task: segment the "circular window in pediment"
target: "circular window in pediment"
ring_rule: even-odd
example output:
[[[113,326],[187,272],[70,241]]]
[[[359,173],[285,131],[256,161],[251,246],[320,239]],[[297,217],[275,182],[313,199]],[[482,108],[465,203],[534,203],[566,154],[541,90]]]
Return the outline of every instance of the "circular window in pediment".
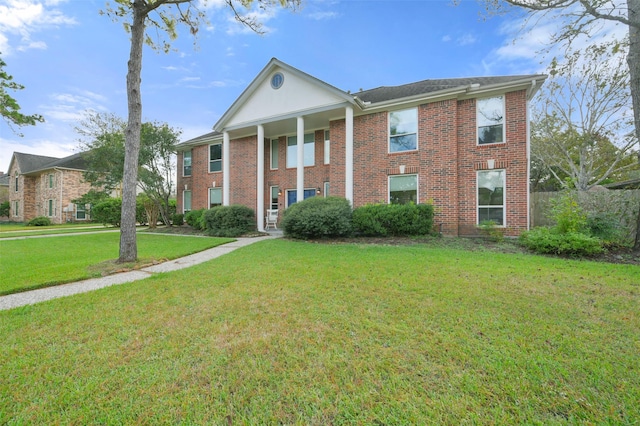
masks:
[[[284,77],[282,73],[278,72],[272,76],[271,81],[271,85],[273,89],[278,89],[282,86],[284,79]]]

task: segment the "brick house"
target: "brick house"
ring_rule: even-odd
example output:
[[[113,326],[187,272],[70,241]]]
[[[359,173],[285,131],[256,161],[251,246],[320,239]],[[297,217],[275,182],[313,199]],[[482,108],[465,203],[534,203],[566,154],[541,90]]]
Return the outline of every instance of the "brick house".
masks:
[[[297,200],[313,196],[344,196],[356,207],[371,203],[433,203],[437,210],[436,222],[444,235],[474,235],[479,222],[490,219],[505,228],[508,235],[516,235],[529,227],[529,135],[528,104],[545,79],[546,75],[529,75],[427,80],[394,87],[381,87],[356,93],[345,92],[274,58],[265,67],[213,127],[214,131],[178,145],[177,199],[179,211],[235,204],[247,205],[256,211],[257,229],[263,230],[266,209],[278,209],[280,213]]]
[[[87,193],[91,188],[90,184],[83,179],[83,172],[85,168],[85,162],[81,154],[76,154],[63,158],[58,158],[14,152],[9,167],[9,186],[10,220],[20,222],[26,222],[38,216],[46,216],[54,223],[60,224],[71,221],[83,221],[89,219],[84,205],[76,205],[71,202]]]

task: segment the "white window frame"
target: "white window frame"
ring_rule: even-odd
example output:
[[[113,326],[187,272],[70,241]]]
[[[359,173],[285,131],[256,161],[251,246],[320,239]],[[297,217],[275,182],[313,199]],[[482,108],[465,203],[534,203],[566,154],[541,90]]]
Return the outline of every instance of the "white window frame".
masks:
[[[506,99],[505,95],[500,95],[496,96],[482,98],[478,98],[476,101],[476,146],[489,146],[502,144],[506,144]],[[502,119],[500,125],[502,125],[502,141],[498,142],[484,143],[480,144],[480,113],[481,107],[480,102],[486,100],[495,99],[500,97],[502,101]]]
[[[315,166],[315,132],[305,133],[304,135],[305,141],[303,142],[305,146],[305,152],[304,158],[305,162],[304,167],[311,167]],[[297,135],[293,135],[286,138],[286,168],[297,168],[297,153],[294,155],[290,155],[289,148],[291,146],[295,146],[297,150]],[[289,145],[289,141],[294,137],[296,140],[296,145]],[[309,165],[306,163],[308,158],[312,160]],[[307,151],[307,145],[310,145],[309,151]],[[307,137],[313,140],[307,141]]]
[[[273,210],[275,209],[279,209],[279,186],[270,186],[270,194],[269,205],[269,209]],[[275,204],[274,204],[273,200],[275,199],[276,200]]]
[[[223,205],[223,197],[222,188],[216,187],[212,187],[214,188],[209,188],[208,193],[208,208],[212,208],[211,203],[211,194],[212,190],[215,190],[220,191],[220,199],[221,201],[219,205]]]
[[[187,212],[192,210],[192,195],[193,195],[191,190],[183,190],[182,197],[183,214],[187,213]],[[185,196],[186,193],[190,193],[190,197],[191,196],[189,209],[186,209]]]
[[[389,111],[387,115],[388,121],[387,136],[388,134],[388,153],[391,154],[401,153],[412,152],[418,151],[419,147],[418,128],[418,108],[416,107],[399,110]],[[413,111],[415,114],[415,132],[400,133],[393,135],[391,133],[391,125],[392,121],[391,118],[392,114],[405,112],[407,111]],[[392,138],[403,136],[411,135],[415,133],[415,145],[416,145],[414,149],[410,149],[394,151],[391,150],[391,146]]]
[[[389,175],[388,177],[387,196],[387,204],[391,204],[391,180],[394,178],[402,177],[415,176],[416,184],[416,197],[415,204],[419,204],[419,175],[417,174],[401,174],[397,175]]]
[[[278,155],[279,147],[279,139],[271,139],[270,142],[270,169],[273,170],[277,170],[279,167]]]
[[[193,161],[192,156],[192,151],[190,150],[188,151],[183,151],[182,162],[182,176],[184,177],[188,177],[192,176],[192,165]],[[187,166],[185,165],[186,155],[189,154],[189,166],[188,164],[189,170],[189,174],[185,174],[185,169]]]
[[[479,225],[481,221],[480,220],[480,208],[499,208],[499,206],[493,205],[480,205],[479,188],[479,178],[480,174],[492,172],[502,172],[503,176],[502,211],[503,224],[496,224],[497,227],[503,228],[507,228],[507,204],[506,200],[507,192],[506,190],[507,186],[507,178],[506,169],[490,169],[488,170],[478,170],[476,173],[476,224]]]
[[[52,217],[56,216],[54,214],[55,204],[53,199],[48,199],[47,202],[47,215],[48,217]]]
[[[75,220],[79,221],[83,221],[87,220],[87,212],[86,205],[84,204],[75,204]],[[79,218],[77,214],[81,212],[85,213],[84,214],[84,218]]]
[[[208,146],[208,155],[209,159],[208,166],[208,172],[211,173],[218,173],[222,172],[222,167],[223,157],[224,155],[222,143],[213,143]],[[215,146],[217,145],[221,146],[220,147],[220,159],[218,159],[212,160],[211,155],[211,147]],[[212,169],[212,165],[215,161],[215,163],[219,162],[220,166],[220,170],[210,170]]]
[[[47,175],[47,187],[50,188],[50,189],[55,187],[54,173],[51,173]]]
[[[324,133],[324,164],[326,165],[330,164],[330,130],[325,130]]]
[[[15,200],[14,203],[14,208],[13,215],[14,217],[18,217],[19,215],[19,210],[20,204],[19,200]]]
[[[329,183],[328,181],[323,183],[324,196],[325,198],[329,196],[330,185],[330,181]]]

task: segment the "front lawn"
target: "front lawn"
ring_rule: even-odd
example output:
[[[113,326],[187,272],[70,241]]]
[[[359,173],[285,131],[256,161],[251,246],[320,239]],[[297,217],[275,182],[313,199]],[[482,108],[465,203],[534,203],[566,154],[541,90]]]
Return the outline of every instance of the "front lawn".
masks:
[[[114,266],[102,263],[118,258],[120,233],[108,233],[73,235],[13,240],[4,240],[0,243],[2,248],[2,256],[0,256],[0,296],[26,290],[85,279],[102,275],[105,270]],[[178,236],[138,234],[138,255],[142,263],[151,263],[180,257],[207,249],[233,240],[231,239],[191,237]]]
[[[640,421],[640,273],[637,266],[555,259],[529,255],[433,248],[426,245],[398,246],[311,243],[267,239],[201,265],[131,283],[0,313],[0,424],[464,424],[633,424]]]

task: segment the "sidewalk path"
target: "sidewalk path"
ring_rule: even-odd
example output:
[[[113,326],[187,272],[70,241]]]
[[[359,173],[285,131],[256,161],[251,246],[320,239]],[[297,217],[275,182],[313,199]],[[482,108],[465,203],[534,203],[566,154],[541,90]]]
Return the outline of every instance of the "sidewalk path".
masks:
[[[114,274],[108,276],[23,292],[0,297],[0,310],[6,310],[66,296],[87,292],[110,286],[132,282],[146,278],[155,273],[167,272],[186,268],[213,259],[250,244],[268,239],[277,238],[278,234],[252,238],[239,238],[234,242],[222,245],[191,255],[133,271]]]

